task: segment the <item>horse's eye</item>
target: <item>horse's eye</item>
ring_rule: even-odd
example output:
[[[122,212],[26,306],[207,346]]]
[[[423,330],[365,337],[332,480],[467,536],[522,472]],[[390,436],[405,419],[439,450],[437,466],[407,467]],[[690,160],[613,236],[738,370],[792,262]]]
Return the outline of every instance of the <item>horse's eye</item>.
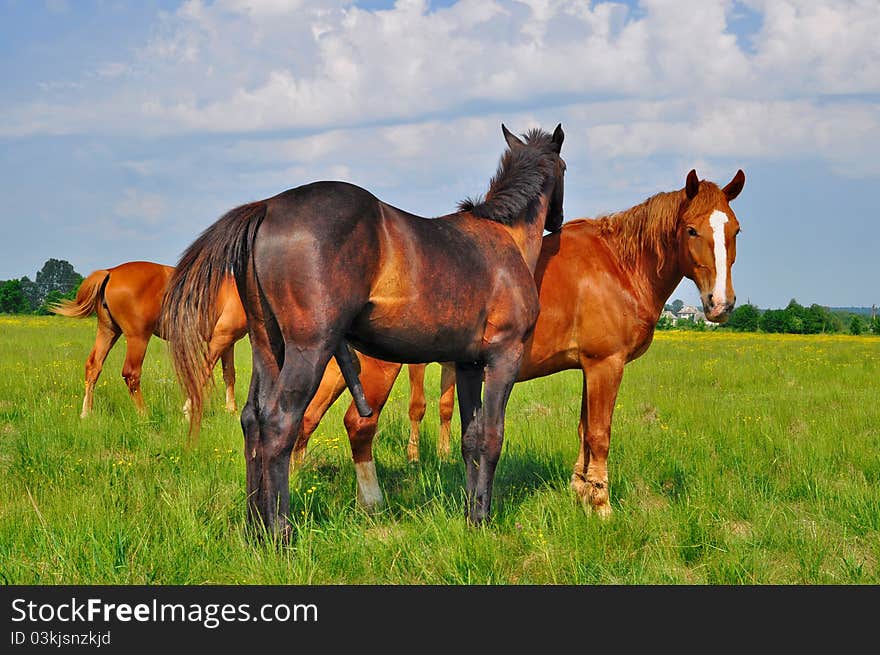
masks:
[[[688,227],[688,234],[693,237],[699,236],[698,235],[698,231],[693,227]]]

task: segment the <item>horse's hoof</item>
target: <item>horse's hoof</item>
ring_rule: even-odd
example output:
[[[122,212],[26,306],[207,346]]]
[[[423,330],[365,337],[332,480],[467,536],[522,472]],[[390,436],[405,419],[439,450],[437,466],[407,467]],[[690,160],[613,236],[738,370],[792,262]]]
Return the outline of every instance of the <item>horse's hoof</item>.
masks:
[[[359,495],[357,502],[359,507],[368,514],[375,514],[381,512],[385,505],[383,497],[369,503],[365,502]]]
[[[584,478],[576,473],[571,475],[570,487],[580,499],[584,500],[589,497],[590,486]]]
[[[612,509],[610,504],[606,503],[598,506],[592,506],[593,510],[598,517],[603,520],[609,519],[612,515]]]
[[[358,487],[356,499],[358,506],[367,513],[372,514],[379,512],[384,508],[385,504],[384,498],[380,489],[375,489],[370,491],[369,495],[364,494],[362,490]]]
[[[609,518],[612,514],[612,510],[609,502],[607,485],[603,482],[587,480],[579,474],[575,473],[571,478],[570,487],[576,494],[580,500],[584,510],[588,513],[594,513],[599,517],[603,519]]]

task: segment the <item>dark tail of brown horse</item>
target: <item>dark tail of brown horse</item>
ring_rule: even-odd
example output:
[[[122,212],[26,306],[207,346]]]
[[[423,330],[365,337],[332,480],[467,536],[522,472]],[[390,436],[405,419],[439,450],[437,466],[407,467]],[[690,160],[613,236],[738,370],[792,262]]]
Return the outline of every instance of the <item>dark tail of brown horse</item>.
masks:
[[[203,413],[205,368],[208,342],[216,319],[214,305],[224,278],[230,272],[235,273],[241,294],[243,275],[246,271],[254,236],[266,213],[266,202],[254,202],[231,210],[203,232],[183,254],[169,283],[162,310],[162,330],[170,346],[174,368],[187,397],[191,400],[190,433],[197,433]]]
[[[170,346],[172,359],[177,376],[191,403],[190,434],[198,434],[204,406],[205,368],[207,345],[215,322],[214,303],[225,276],[230,272],[234,273],[243,305],[248,307],[245,292],[247,275],[253,275],[250,265],[252,244],[256,233],[266,213],[266,202],[259,201],[233,209],[204,231],[182,256],[169,283],[162,310],[162,330]],[[364,398],[364,394],[347,348],[343,342],[336,354],[347,383],[362,415],[367,416],[373,413]],[[274,322],[270,307],[261,299],[260,313],[267,323]],[[283,361],[283,352],[275,352],[280,365]],[[259,293],[259,284],[256,280],[255,290]]]
[[[102,298],[103,291],[110,274],[109,270],[95,270],[81,283],[74,300],[63,300],[49,306],[49,310],[56,314],[76,318],[85,318],[95,313]]]

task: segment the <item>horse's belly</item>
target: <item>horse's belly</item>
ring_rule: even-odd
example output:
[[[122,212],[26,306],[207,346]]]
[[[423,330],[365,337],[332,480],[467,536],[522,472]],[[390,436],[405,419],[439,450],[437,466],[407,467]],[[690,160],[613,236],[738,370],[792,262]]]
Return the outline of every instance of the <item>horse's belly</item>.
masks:
[[[380,300],[376,299],[355,319],[346,337],[354,347],[376,358],[405,363],[422,363],[440,361],[461,361],[478,360],[486,320],[481,317],[458,316],[453,310],[416,302],[408,303]]]

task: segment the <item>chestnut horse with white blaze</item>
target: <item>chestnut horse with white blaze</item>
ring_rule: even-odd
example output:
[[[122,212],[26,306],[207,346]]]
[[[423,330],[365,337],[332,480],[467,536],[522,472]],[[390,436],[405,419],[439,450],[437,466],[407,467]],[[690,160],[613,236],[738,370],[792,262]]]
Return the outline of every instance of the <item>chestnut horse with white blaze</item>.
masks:
[[[469,522],[481,523],[489,517],[494,472],[501,452],[506,404],[539,310],[534,274],[544,230],[557,231],[562,223],[564,163],[560,155],[564,135],[560,124],[552,135],[536,128],[520,139],[501,126],[508,146],[484,198],[464,201],[454,213],[428,220],[384,203],[364,189],[344,182],[315,182],[233,209],[203,232],[183,254],[170,284],[162,314],[176,370],[193,403],[193,419],[198,422],[201,406],[198,376],[205,349],[199,335],[207,328],[207,305],[227,273],[233,270],[247,318],[254,366],[248,400],[242,413],[249,515],[272,533],[289,536],[289,469],[291,453],[304,418],[331,357],[335,357],[361,416],[371,414],[346,342],[363,352],[387,360],[409,363],[456,361]],[[361,495],[370,500],[380,495],[371,450],[367,459],[359,441],[351,444]]]
[[[147,409],[140,390],[142,368],[149,340],[153,335],[163,338],[160,327],[160,316],[163,298],[169,281],[174,271],[173,267],[147,261],[132,261],[111,268],[94,271],[83,281],[74,300],[64,300],[50,307],[51,312],[68,317],[83,318],[97,314],[97,331],[95,344],[85,364],[85,379],[86,385],[81,417],[85,418],[92,411],[94,390],[108,354],[119,337],[125,335],[126,355],[122,374],[137,410],[144,413]],[[221,359],[226,391],[226,407],[229,412],[237,411],[234,393],[235,376],[234,363],[234,343],[246,334],[246,318],[231,275],[222,286],[217,296],[213,314],[215,318],[210,335],[205,375],[206,383],[217,360]],[[188,413],[189,399],[183,411]]]
[[[603,516],[611,513],[607,467],[613,411],[625,364],[646,353],[665,302],[685,276],[697,285],[708,320],[725,322],[736,303],[730,270],[735,260],[739,223],[730,203],[740,194],[746,179],[741,169],[723,189],[690,171],[682,190],[657,194],[630,209],[596,219],[578,219],[565,223],[559,232],[544,237],[535,273],[541,310],[516,380],[528,380],[579,367],[584,377],[579,432],[580,450],[570,482],[586,506]],[[380,413],[402,365],[360,355],[361,377],[365,395],[376,410],[370,418],[359,417],[349,409],[344,419],[352,443],[371,443]],[[296,445],[296,461],[301,460],[312,431],[343,389],[333,368],[329,366],[306,417],[303,431]],[[412,431],[408,451],[410,460],[418,460],[418,423],[424,413],[424,365],[410,365]],[[444,363],[441,378],[441,425],[437,451],[442,457],[449,453],[449,427],[454,403],[452,366]]]

